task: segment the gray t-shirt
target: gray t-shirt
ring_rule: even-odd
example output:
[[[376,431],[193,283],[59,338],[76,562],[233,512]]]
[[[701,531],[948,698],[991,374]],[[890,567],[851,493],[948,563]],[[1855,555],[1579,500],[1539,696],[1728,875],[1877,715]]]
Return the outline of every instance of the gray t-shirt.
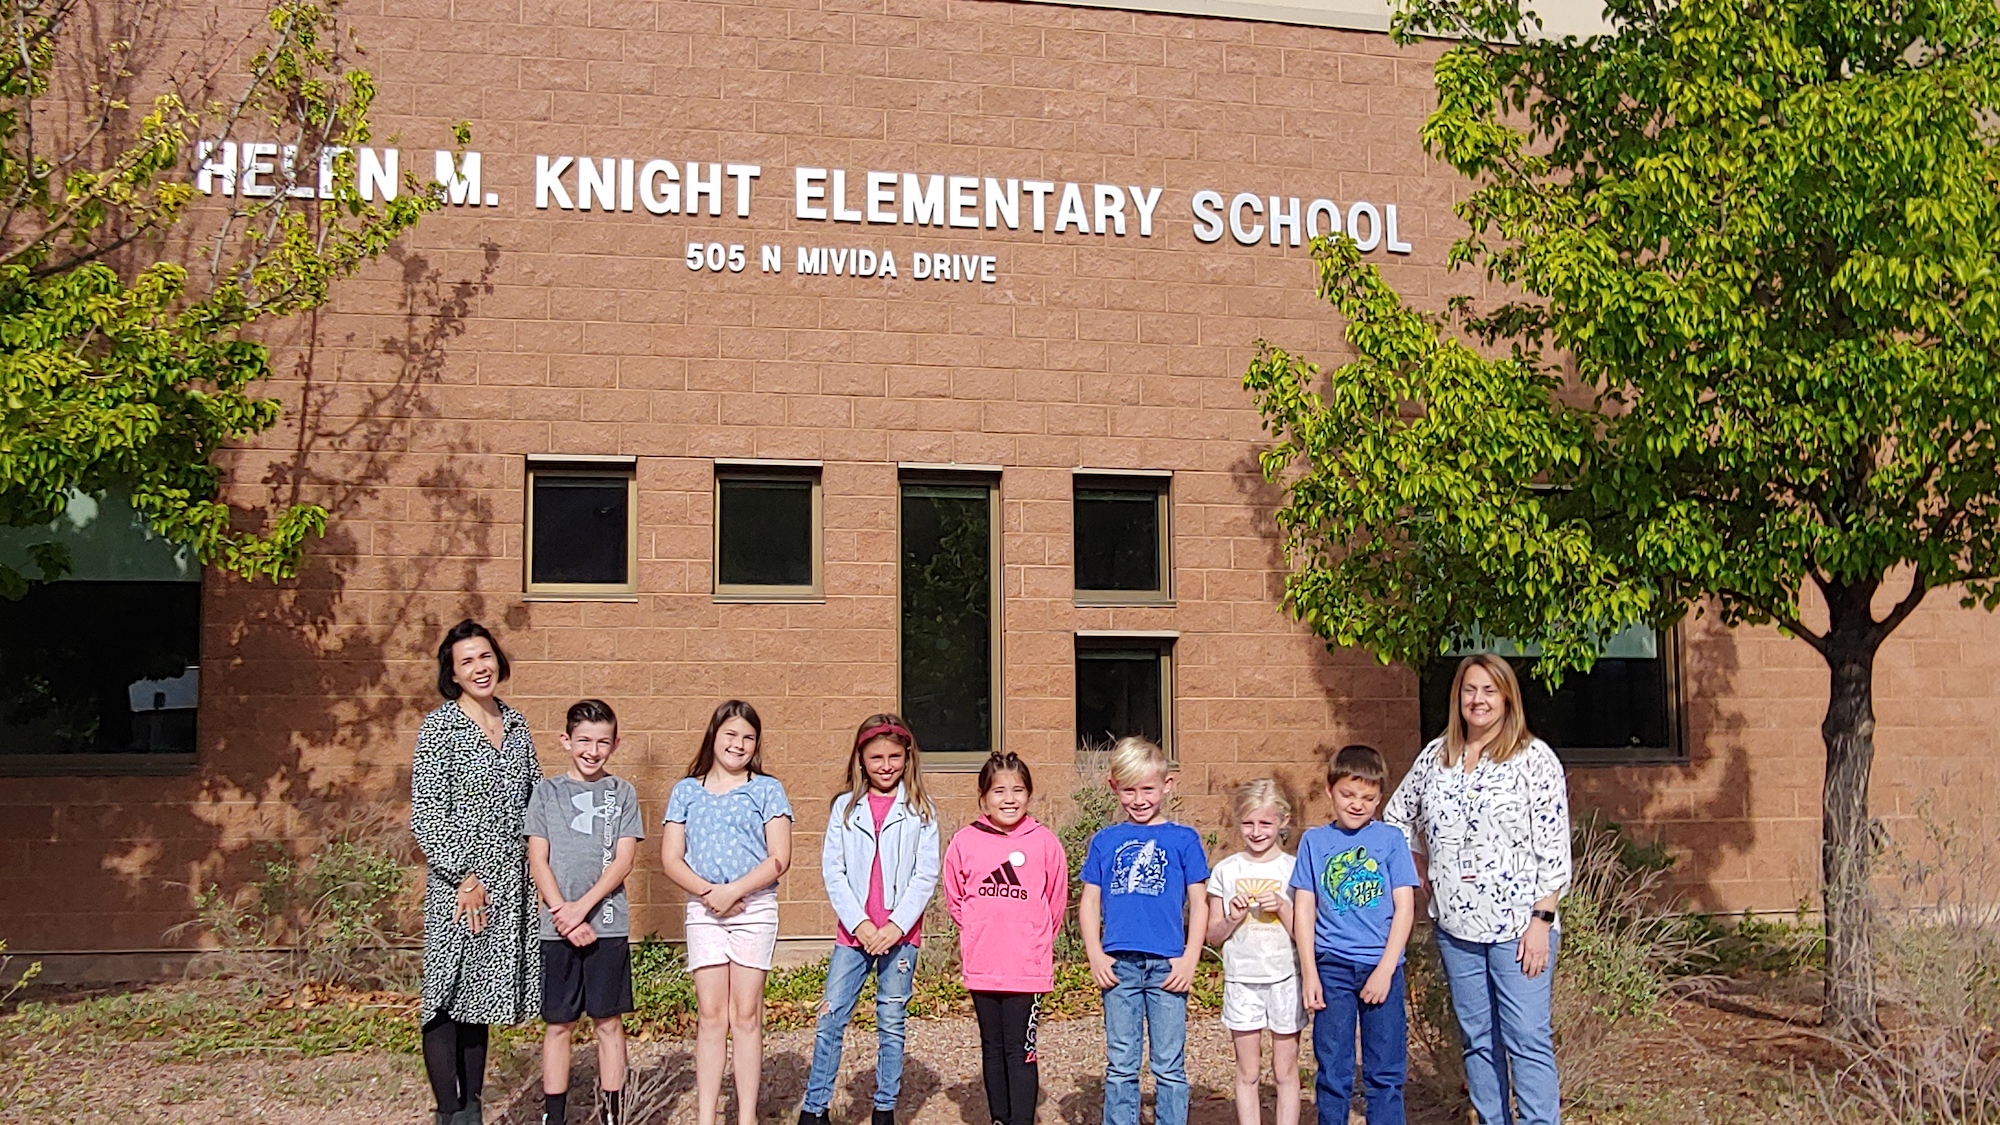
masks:
[[[551,871],[566,902],[587,893],[614,858],[617,841],[622,838],[644,839],[643,823],[635,788],[629,781],[607,774],[588,784],[564,775],[542,779],[534,788],[526,810],[524,836],[548,839]],[[587,920],[598,936],[630,936],[629,905],[622,885],[602,900]],[[540,911],[542,940],[560,939],[545,904]]]

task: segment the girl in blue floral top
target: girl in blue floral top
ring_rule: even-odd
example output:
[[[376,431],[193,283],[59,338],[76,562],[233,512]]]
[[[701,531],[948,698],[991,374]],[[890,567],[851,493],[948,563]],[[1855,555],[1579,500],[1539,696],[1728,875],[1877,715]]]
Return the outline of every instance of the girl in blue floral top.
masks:
[[[777,882],[790,864],[792,813],[782,784],[764,772],[760,746],[762,723],[751,704],[733,699],[716,708],[689,772],[670,793],[662,836],[662,862],[666,875],[687,893],[685,937],[698,1003],[696,1062],[698,1125],[715,1125],[729,1040],[733,1037],[737,1115],[741,1125],[755,1125],[762,1055],[761,1026],[764,982],[771,965],[777,933]]]

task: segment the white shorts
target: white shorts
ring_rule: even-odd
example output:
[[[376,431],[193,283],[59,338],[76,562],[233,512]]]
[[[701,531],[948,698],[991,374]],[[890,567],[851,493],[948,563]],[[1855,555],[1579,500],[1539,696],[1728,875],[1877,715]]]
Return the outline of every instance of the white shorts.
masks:
[[[742,908],[726,917],[717,915],[698,899],[690,899],[686,904],[685,927],[688,966],[690,970],[731,963],[768,971],[772,966],[777,934],[777,895],[775,886],[750,893],[742,901]]]
[[[1299,1034],[1305,1026],[1307,1015],[1302,1002],[1299,979],[1295,976],[1281,981],[1262,983],[1243,983],[1224,980],[1221,1023],[1230,1031],[1259,1031],[1267,1029],[1278,1035]]]

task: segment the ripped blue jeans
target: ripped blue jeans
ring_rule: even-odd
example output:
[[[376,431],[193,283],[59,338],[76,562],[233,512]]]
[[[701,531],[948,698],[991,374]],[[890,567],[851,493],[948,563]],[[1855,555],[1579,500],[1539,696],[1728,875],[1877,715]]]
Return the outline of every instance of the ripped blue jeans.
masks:
[[[862,988],[871,973],[876,979],[876,1016],[879,1041],[873,1109],[894,1110],[902,1081],[905,1037],[904,1026],[919,949],[911,944],[899,944],[880,955],[870,956],[859,948],[836,944],[832,950],[824,999],[817,1022],[811,1069],[801,1109],[814,1113],[826,1113],[837,1081],[845,1031]]]

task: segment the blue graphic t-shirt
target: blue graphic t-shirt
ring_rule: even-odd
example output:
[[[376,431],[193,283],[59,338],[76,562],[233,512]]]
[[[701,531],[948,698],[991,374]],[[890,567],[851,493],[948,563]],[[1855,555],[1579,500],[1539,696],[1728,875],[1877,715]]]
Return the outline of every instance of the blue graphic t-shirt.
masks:
[[[1185,909],[1189,885],[1204,883],[1210,873],[1199,834],[1184,825],[1163,822],[1146,825],[1125,822],[1101,830],[1091,837],[1080,879],[1100,888],[1104,919],[1102,941],[1106,953],[1134,952],[1169,958],[1180,956],[1185,950],[1187,935]]]
[[[1371,968],[1380,961],[1390,933],[1394,910],[1392,890],[1419,884],[1406,839],[1399,830],[1373,820],[1354,832],[1333,823],[1309,829],[1301,840],[1290,886],[1312,892],[1316,895],[1315,952]]]

